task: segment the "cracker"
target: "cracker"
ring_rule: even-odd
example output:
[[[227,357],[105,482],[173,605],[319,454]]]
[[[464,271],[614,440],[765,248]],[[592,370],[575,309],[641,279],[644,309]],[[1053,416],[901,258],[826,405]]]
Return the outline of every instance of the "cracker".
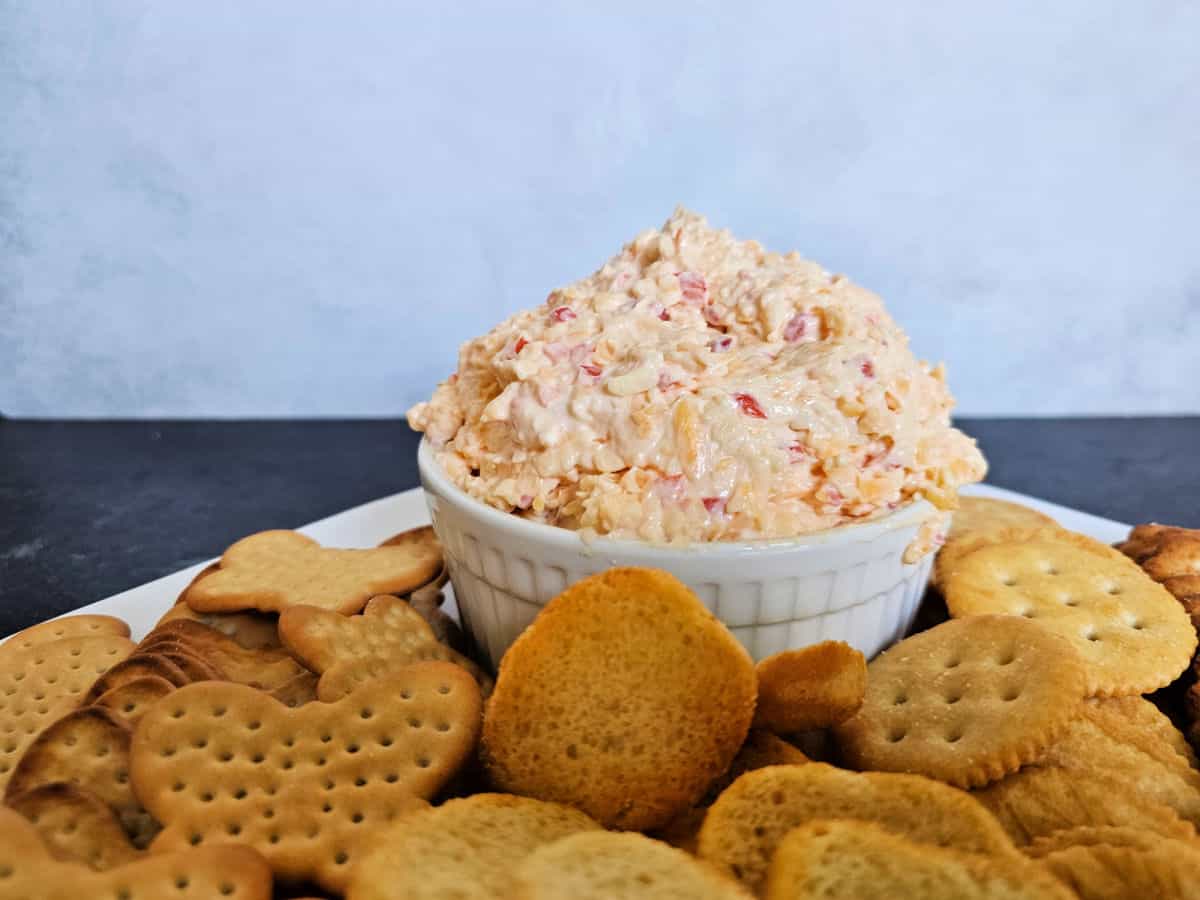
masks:
[[[1192,841],[1164,840],[1152,848],[1117,847],[1104,845],[1077,846],[1047,854],[1041,860],[1049,871],[1072,890],[1080,900],[1127,900],[1131,898],[1153,898],[1157,900],[1195,900],[1200,879],[1200,849]]]
[[[81,614],[68,616],[39,623],[16,633],[0,644],[0,657],[15,651],[26,650],[34,646],[69,637],[109,636],[130,637],[130,627],[121,619],[105,615]]]
[[[0,900],[79,900],[83,898],[103,898],[107,900],[174,900],[227,897],[237,900],[272,900],[272,878],[270,869],[258,854],[248,848],[232,846],[192,849],[176,853],[148,856],[103,872],[95,872],[82,865],[54,860],[32,825],[12,810],[0,809],[0,831],[5,837],[0,843]]]
[[[230,612],[254,608],[261,612],[278,612],[295,605],[312,605],[349,615],[360,611],[371,596],[384,593],[404,593],[432,580],[441,565],[441,553],[424,542],[369,549],[331,549],[293,531],[266,531],[246,537],[229,547],[221,558],[219,570],[195,582],[187,592],[185,601],[192,609],[203,612]]]
[[[1027,539],[1048,533],[1056,533],[1063,530],[1054,519],[1026,506],[992,498],[960,496],[958,509],[954,513],[945,543],[936,557],[932,575],[933,584],[939,585],[946,575],[964,556],[978,548],[995,542]]]
[[[306,673],[306,669],[282,648],[247,649],[231,637],[212,627],[199,622],[186,619],[177,619],[156,627],[139,645],[143,652],[159,652],[160,648],[183,647],[217,671],[225,679],[270,692],[280,688]]]
[[[204,682],[181,689],[153,707],[135,729],[132,753],[132,781],[143,803],[165,826],[152,848],[156,852],[192,845],[236,840],[258,849],[285,881],[312,880],[328,890],[340,891],[367,834],[395,817],[420,807],[441,788],[473,750],[479,727],[480,697],[474,681],[459,668],[442,662],[414,664],[335,703],[310,703],[292,710],[256,689],[228,682]]]
[[[330,701],[346,695],[361,685],[414,662],[437,660],[458,664],[475,678],[485,695],[490,694],[492,679],[475,663],[453,650],[439,643],[425,620],[404,601],[393,596],[382,595],[372,598],[361,616],[349,617],[315,607],[296,606],[287,610],[280,616],[279,633],[285,645],[305,666],[322,675],[316,691],[321,700]]]
[[[42,729],[80,705],[88,689],[97,677],[132,651],[133,643],[118,634],[105,636],[64,638],[5,655],[0,661],[0,793],[5,789],[12,770],[25,750]]]
[[[294,708],[317,700],[317,686],[320,678],[314,673],[305,671],[269,692],[273,698],[290,708]]]
[[[761,890],[772,854],[781,840],[791,829],[816,819],[839,818],[873,822],[914,841],[1010,859],[1019,855],[997,821],[970,794],[921,776],[886,773],[853,773],[818,762],[803,765],[767,767],[743,774],[714,802],[701,828],[698,854],[757,893]]]
[[[93,683],[85,698],[85,702],[92,703],[105,693],[125,685],[133,681],[148,677],[160,678],[169,682],[176,687],[182,687],[188,683],[187,675],[173,662],[152,652],[140,651],[128,657],[101,674]]]
[[[83,863],[96,870],[106,870],[138,859],[143,854],[130,840],[115,812],[108,804],[89,792],[74,785],[60,782],[44,785],[8,798],[5,803],[33,824],[51,852],[60,859]]]
[[[435,596],[430,596],[423,588],[405,598],[414,611],[424,619],[438,642],[469,658],[477,656],[477,652],[472,642],[457,622],[441,608],[444,599],[440,591],[435,592]]]
[[[1185,758],[1153,731],[1147,731],[1123,715],[1123,710],[1112,705],[1110,701],[1093,701],[1083,705],[1083,714],[1075,719],[1045,755],[1043,763],[1081,774],[1106,773],[1122,781],[1146,800],[1167,805],[1195,825],[1200,823],[1200,773],[1193,769]]]
[[[783,734],[830,727],[851,717],[863,703],[867,682],[867,665],[863,654],[842,641],[826,641],[802,648],[784,651],[761,660],[756,667],[758,694],[754,725]]]
[[[1160,743],[1171,748],[1184,758],[1192,768],[1200,768],[1195,752],[1183,734],[1163,712],[1152,702],[1141,696],[1124,696],[1120,697],[1107,698],[1100,702],[1100,707],[1111,710],[1112,714],[1125,720],[1144,733],[1151,735]]]
[[[105,709],[132,727],[153,703],[175,690],[176,686],[164,678],[156,676],[145,676],[133,679],[104,692],[95,699],[92,705]]]
[[[855,768],[923,774],[962,787],[978,787],[998,779],[1037,759],[1067,728],[1083,707],[1086,678],[1083,663],[1068,641],[1028,620],[1017,616],[974,616],[947,622],[895,644],[871,662],[866,699],[857,714],[834,730],[845,759]]]
[[[486,793],[449,801],[438,807],[415,813],[383,831],[355,868],[346,894],[347,900],[412,900],[453,896],[459,900],[489,900],[503,896],[516,866],[538,847],[577,832],[600,829],[598,823],[571,807],[516,796]]]
[[[442,548],[432,525],[425,525],[416,527],[394,535],[381,542],[378,546],[384,547],[391,546],[410,546],[414,545],[432,548],[441,556]]]
[[[1072,895],[1036,862],[1008,858],[1000,859],[914,842],[872,823],[860,821],[818,820],[792,830],[783,838],[771,862],[764,895],[767,900],[861,900],[865,898],[920,898],[924,900],[1072,900]]]
[[[491,779],[504,790],[577,806],[607,826],[639,831],[660,827],[700,799],[709,784],[727,768],[747,735],[753,714],[756,686],[753,664],[744,648],[683,584],[668,573],[654,569],[616,568],[580,581],[549,602],[505,654],[485,718],[481,754]]]
[[[1072,642],[1087,664],[1089,693],[1103,696],[1146,693],[1171,683],[1188,665],[1196,646],[1196,635],[1187,615],[1165,589],[1155,583],[1126,558],[1117,555],[1102,557],[1062,541],[1037,540],[1024,543],[994,544],[971,553],[946,580],[942,586],[950,614],[955,617],[1000,613],[1029,617]]]
[[[247,650],[277,649],[281,648],[276,629],[277,615],[254,612],[216,613],[203,613],[192,610],[182,599],[160,618],[156,626],[180,619],[194,621],[211,627],[231,638]],[[219,565],[213,564],[210,569],[215,572]]]
[[[1050,853],[1076,846],[1095,846],[1099,845],[1140,849],[1152,849],[1164,841],[1175,840],[1150,831],[1144,831],[1138,828],[1121,826],[1078,826],[1073,828],[1059,830],[1035,839],[1023,850],[1027,855],[1034,858],[1041,858]]]
[[[506,897],[510,900],[684,900],[748,900],[749,895],[735,883],[681,850],[639,834],[590,831],[566,837],[535,850],[517,868]]]
[[[24,753],[12,773],[6,788],[5,799],[49,784],[60,783],[70,784],[88,792],[109,806],[136,843],[144,844],[153,834],[154,826],[134,794],[129,781],[131,732],[128,726],[104,709],[89,707],[68,714],[42,731]]]
[[[1066,770],[1056,766],[1029,766],[973,794],[976,799],[994,815],[1004,829],[1018,846],[1027,845],[1037,838],[1061,830],[1084,826],[1130,826],[1171,838],[1190,839],[1196,836],[1195,828],[1167,805],[1142,798],[1122,780],[1107,774]]]

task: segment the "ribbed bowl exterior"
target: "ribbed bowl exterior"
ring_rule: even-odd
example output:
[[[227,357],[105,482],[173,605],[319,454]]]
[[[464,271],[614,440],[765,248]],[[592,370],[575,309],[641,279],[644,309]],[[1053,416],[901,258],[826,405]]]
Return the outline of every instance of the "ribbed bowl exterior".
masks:
[[[574,532],[532,522],[490,508],[466,495],[447,480],[424,442],[419,453],[420,470],[433,525],[443,546],[463,624],[495,668],[508,647],[548,601],[579,579],[614,566],[652,566],[668,570],[690,587],[757,660],[781,651],[829,639],[846,641],[870,657],[903,636],[911,625],[929,577],[932,554],[909,566],[901,558],[933,507],[921,501],[885,518],[788,541],[707,544],[678,548],[603,539],[585,542]]]

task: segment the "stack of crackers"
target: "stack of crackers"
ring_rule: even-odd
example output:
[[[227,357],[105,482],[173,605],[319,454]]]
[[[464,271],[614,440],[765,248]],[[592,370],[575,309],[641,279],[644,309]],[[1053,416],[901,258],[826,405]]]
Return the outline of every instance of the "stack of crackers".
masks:
[[[79,615],[35,626],[0,644],[0,898],[346,897],[350,900],[628,898],[1182,898],[1200,895],[1200,773],[1192,748],[1172,719],[1200,709],[1200,687],[1178,708],[1159,709],[1194,663],[1200,534],[1144,525],[1118,550],[1071,532],[1033,510],[989,500],[965,500],[936,567],[925,627],[869,662],[845,643],[825,642],[753,662],[727,629],[675,577],[655,569],[614,569],[577,583],[549,603],[490,674],[440,605],[446,572],[432,530],[417,528],[368,551],[326,548],[292,531],[262,532],[239,541],[198,577],[139,644],[116,618]]]

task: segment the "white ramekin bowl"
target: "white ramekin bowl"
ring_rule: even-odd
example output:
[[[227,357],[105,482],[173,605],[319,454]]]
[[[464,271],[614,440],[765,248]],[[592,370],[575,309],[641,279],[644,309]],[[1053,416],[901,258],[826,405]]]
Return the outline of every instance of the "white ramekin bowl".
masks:
[[[585,542],[576,532],[526,520],[490,507],[464,493],[448,480],[429,445],[423,441],[418,452],[419,469],[433,525],[443,546],[463,623],[495,668],[508,647],[548,601],[577,580],[614,566],[648,566],[668,570],[689,586],[757,660],[775,653],[828,639],[844,640],[870,657],[903,636],[911,625],[927,582],[932,554],[909,566],[902,562],[903,554],[934,507],[922,500],[882,518],[787,540],[710,543],[678,548],[602,537]]]

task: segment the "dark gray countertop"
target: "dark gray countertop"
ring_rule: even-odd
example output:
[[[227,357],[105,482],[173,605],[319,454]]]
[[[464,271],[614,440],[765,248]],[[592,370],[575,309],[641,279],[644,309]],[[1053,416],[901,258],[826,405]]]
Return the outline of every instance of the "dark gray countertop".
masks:
[[[29,422],[0,420],[0,635],[218,555],[234,539],[260,529],[295,526],[416,485],[416,436],[400,421],[142,422]],[[1200,440],[1200,417],[1164,419],[966,419],[959,424],[979,440],[992,466],[989,482],[1129,523],[1156,520],[1200,528],[1200,494],[1196,458]]]

